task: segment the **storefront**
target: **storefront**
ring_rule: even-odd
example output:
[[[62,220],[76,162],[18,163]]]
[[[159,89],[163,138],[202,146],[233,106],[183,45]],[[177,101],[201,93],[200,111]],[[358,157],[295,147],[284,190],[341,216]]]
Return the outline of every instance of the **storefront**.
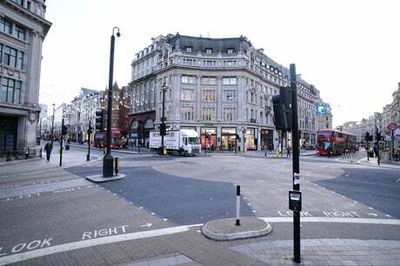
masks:
[[[18,117],[4,116],[0,116],[0,152],[7,151],[11,151],[16,149],[17,145],[17,138],[18,134],[17,130],[18,126]]]
[[[148,144],[150,132],[151,131],[155,129],[154,120],[155,122],[155,113],[154,111],[152,112],[148,112],[131,116],[130,129],[128,135],[129,142],[137,146],[147,146]]]
[[[257,139],[258,129],[254,128],[247,128],[246,135],[246,150],[257,150]]]
[[[217,128],[215,127],[201,127],[200,134],[200,138],[201,148],[203,149],[208,148],[212,150],[216,150],[217,148]]]
[[[238,143],[237,142],[236,136],[237,134],[237,129],[235,128],[221,128],[221,149],[224,150],[234,151]]]
[[[273,150],[273,130],[265,129],[261,129],[261,149],[263,150],[268,148],[269,150]]]

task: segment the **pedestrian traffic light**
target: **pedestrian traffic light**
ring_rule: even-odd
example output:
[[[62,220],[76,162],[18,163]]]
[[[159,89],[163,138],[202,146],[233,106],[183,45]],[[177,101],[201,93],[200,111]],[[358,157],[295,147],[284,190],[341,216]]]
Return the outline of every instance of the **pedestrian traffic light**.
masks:
[[[373,141],[373,136],[368,132],[366,132],[365,139],[365,141]]]
[[[63,136],[67,135],[68,127],[69,126],[63,125],[62,126],[62,134]]]
[[[291,108],[292,100],[292,95],[289,87],[281,87],[280,90],[280,94],[272,97],[273,106],[274,114],[274,122],[276,129],[281,130],[291,130],[292,126],[292,106]]]
[[[96,120],[95,126],[96,130],[103,130],[104,128],[104,110],[100,110],[96,111],[96,117],[95,122]]]
[[[365,141],[369,141],[370,133],[368,132],[366,132],[365,137]]]
[[[376,140],[379,141],[383,140],[382,139],[381,133],[379,131],[376,136]]]

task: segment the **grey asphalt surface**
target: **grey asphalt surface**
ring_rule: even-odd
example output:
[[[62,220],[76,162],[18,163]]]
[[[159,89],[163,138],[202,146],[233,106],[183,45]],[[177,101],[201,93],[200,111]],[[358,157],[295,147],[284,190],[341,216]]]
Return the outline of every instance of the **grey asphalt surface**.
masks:
[[[85,234],[92,237],[102,229],[108,229],[109,235],[144,231],[180,225],[202,223],[214,219],[234,216],[235,184],[242,185],[242,214],[263,217],[292,217],[287,207],[287,194],[291,187],[291,159],[265,158],[261,153],[250,153],[246,155],[217,154],[195,157],[168,156],[163,158],[152,154],[121,154],[121,171],[127,178],[97,186],[83,179],[85,175],[101,173],[101,154],[88,164],[80,158],[86,159],[84,151],[77,147],[65,153],[64,169],[59,169],[56,161],[48,163],[41,159],[20,164],[2,165],[0,173],[0,257],[9,255],[18,243],[29,243],[36,240],[50,239],[52,246],[81,240]],[[395,203],[400,201],[400,197],[396,192],[400,191],[399,169],[384,169],[369,165],[355,164],[335,158],[308,157],[301,157],[301,189],[303,193],[303,217],[388,219],[399,218],[399,211]],[[371,239],[400,240],[399,225],[346,223],[302,223],[302,239]],[[291,223],[272,223],[273,231],[267,238],[237,241],[233,245],[248,244],[257,241],[278,241],[291,239]],[[122,261],[139,261],[160,256],[165,259],[172,254],[187,254],[172,248],[160,253],[156,251],[162,243],[155,240],[148,253],[134,256]],[[193,246],[200,239],[196,236],[198,228],[194,227],[194,234],[189,234]],[[26,252],[26,248],[18,252]]]

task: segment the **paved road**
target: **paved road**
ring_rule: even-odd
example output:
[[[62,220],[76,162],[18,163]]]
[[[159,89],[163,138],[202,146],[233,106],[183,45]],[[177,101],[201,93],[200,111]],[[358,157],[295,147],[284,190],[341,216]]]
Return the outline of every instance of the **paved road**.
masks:
[[[80,158],[85,158],[85,151],[77,147],[65,153],[64,169],[57,168],[57,161],[48,162],[37,160],[22,164],[3,166],[0,175],[0,210],[1,216],[0,237],[0,257],[68,243],[138,232],[172,228],[183,225],[200,224],[213,219],[235,216],[235,184],[242,185],[242,214],[270,218],[275,232],[267,238],[273,240],[291,240],[291,213],[287,207],[287,194],[291,187],[291,159],[266,158],[257,153],[244,155],[218,154],[197,157],[159,156],[148,154],[121,154],[121,171],[127,177],[118,181],[94,185],[81,177],[101,173],[101,160],[94,160],[88,164]],[[306,239],[328,238],[382,239],[400,240],[400,230],[395,219],[400,217],[399,209],[395,207],[400,198],[396,193],[400,189],[398,169],[389,169],[343,161],[338,158],[311,157],[302,157],[301,168],[301,187],[303,194],[302,237]],[[156,256],[157,244],[145,257]],[[199,229],[197,225],[183,228]]]

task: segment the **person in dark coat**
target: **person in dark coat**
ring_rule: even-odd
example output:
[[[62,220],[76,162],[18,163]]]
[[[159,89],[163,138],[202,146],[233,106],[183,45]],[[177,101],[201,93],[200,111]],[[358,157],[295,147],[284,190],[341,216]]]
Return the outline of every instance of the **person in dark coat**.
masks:
[[[49,141],[48,140],[44,148],[45,152],[46,150],[46,156],[48,162],[50,159],[50,157],[52,149],[52,143]]]

